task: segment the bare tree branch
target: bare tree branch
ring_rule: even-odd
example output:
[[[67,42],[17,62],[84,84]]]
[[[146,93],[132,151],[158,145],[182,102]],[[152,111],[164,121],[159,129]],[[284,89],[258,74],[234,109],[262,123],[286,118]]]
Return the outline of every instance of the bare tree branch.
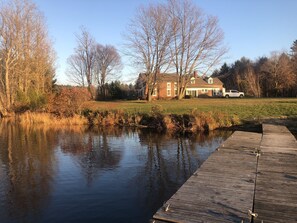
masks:
[[[157,84],[158,75],[161,71],[165,71],[170,63],[171,60],[169,50],[170,43],[172,34],[166,5],[159,4],[157,5],[150,5],[146,8],[142,7],[139,9],[135,17],[131,22],[129,26],[129,31],[125,37],[127,41],[126,47],[129,50],[125,53],[130,56],[135,65],[144,70],[145,80],[148,84],[147,88],[147,99],[150,101],[154,90]]]
[[[215,17],[205,15],[191,0],[168,0],[169,8],[169,13],[173,30],[173,40],[171,46],[172,61],[174,61],[174,66],[177,74],[178,98],[180,99],[184,97],[186,88],[190,81],[191,76],[194,72],[196,70],[203,74],[207,74],[220,60],[226,52],[226,48],[223,47],[223,33],[218,24],[218,19]]]
[[[81,33],[76,35],[77,42],[77,46],[74,50],[74,54],[69,57],[67,61],[69,66],[69,69],[67,75],[70,80],[79,85],[84,86],[86,81],[88,89],[90,93],[92,98],[94,98],[93,86],[95,61],[96,54],[95,49],[96,42],[89,32],[83,27],[81,27]]]
[[[95,79],[98,85],[100,97],[101,95],[104,99],[106,95],[106,93],[105,84],[109,81],[113,79],[117,80],[120,76],[120,72],[122,68],[122,65],[121,58],[116,49],[116,48],[110,45],[106,45],[104,46],[100,44],[97,44],[95,49],[96,53],[95,66]]]
[[[37,9],[36,5],[29,0],[12,0],[4,2],[0,7],[0,47],[1,69],[1,88],[0,88],[2,99],[6,109],[10,110],[17,98],[17,94],[22,94],[25,98],[29,98],[28,90],[31,90],[38,94],[44,94],[51,89],[55,71],[54,66],[54,60],[55,58],[51,43],[48,37],[47,30],[45,24],[45,20],[41,12]]]

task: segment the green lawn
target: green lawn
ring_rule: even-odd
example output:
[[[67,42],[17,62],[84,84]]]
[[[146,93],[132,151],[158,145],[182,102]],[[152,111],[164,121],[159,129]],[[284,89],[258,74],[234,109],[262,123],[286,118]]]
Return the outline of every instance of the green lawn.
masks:
[[[278,118],[282,117],[297,118],[297,98],[288,98],[258,99],[252,98],[236,99],[214,98],[200,98],[198,99],[185,99],[180,101],[176,100],[170,100],[154,101],[150,103],[145,101],[125,101],[103,102],[97,102],[93,101],[84,103],[82,106],[83,109],[98,110],[121,110],[128,113],[148,113],[152,111],[152,107],[156,106],[162,109],[164,114],[186,114],[191,113],[194,109],[200,112],[221,112],[232,115],[237,115],[242,120],[246,120],[262,118]]]

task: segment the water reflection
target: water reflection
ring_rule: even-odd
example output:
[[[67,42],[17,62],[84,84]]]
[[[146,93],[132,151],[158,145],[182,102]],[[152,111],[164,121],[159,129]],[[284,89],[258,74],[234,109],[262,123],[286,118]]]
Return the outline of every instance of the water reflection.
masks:
[[[144,146],[146,156],[142,158],[145,163],[143,170],[139,171],[139,175],[135,177],[135,180],[139,186],[139,193],[145,195],[142,202],[146,204],[144,214],[148,218],[152,216],[162,204],[170,198],[176,191],[197,169],[218,146],[225,139],[230,136],[231,132],[214,131],[207,134],[191,135],[187,137],[182,137],[166,135],[162,135],[151,132],[141,131],[139,134],[140,144]]]
[[[7,122],[0,122],[0,222],[119,222],[147,222],[155,211],[172,195],[219,145],[225,139],[232,133],[228,132],[214,132],[186,137],[182,137],[159,134],[144,130],[111,129],[87,131],[80,128],[74,129],[49,129],[33,127],[23,127]]]
[[[74,156],[77,162],[80,166],[83,172],[87,179],[88,184],[91,184],[93,180],[99,174],[99,170],[106,169],[112,169],[116,167],[121,159],[122,153],[114,150],[109,145],[109,139],[110,139],[105,131],[101,131],[99,132],[83,132],[85,133],[72,132],[72,134],[65,134],[61,137],[59,142],[61,149],[64,153],[68,153]]]
[[[6,215],[10,218],[21,219],[32,215],[36,215],[48,204],[48,196],[51,192],[52,188],[51,182],[55,171],[55,167],[57,166],[53,151],[56,140],[55,135],[40,130],[36,130],[29,128],[22,128],[9,122],[0,122],[0,144],[1,148],[0,153],[0,158],[2,165],[1,181],[3,185],[1,189],[1,207],[0,216]]]

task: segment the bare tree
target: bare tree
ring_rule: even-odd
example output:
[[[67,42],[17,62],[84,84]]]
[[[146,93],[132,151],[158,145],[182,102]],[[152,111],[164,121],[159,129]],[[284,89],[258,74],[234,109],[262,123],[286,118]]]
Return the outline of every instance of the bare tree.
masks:
[[[256,71],[254,63],[250,60],[244,57],[240,58],[242,59],[236,61],[232,67],[230,71],[231,74],[234,81],[233,82],[235,86],[236,89],[246,92],[247,95],[252,96],[260,97],[261,96],[260,77],[258,73],[256,73]]]
[[[120,71],[122,67],[121,57],[120,56],[115,47],[110,45],[106,45],[104,46],[100,44],[97,44],[95,49],[96,53],[95,62],[95,74],[94,76],[98,86],[99,93],[101,97],[105,98],[106,94],[105,84],[110,80],[108,79],[118,79],[120,76]]]
[[[80,85],[84,86],[86,81],[87,86],[92,98],[94,98],[93,86],[94,78],[95,54],[95,47],[96,43],[94,39],[88,31],[82,26],[80,35],[76,35],[77,42],[77,46],[74,50],[74,54],[69,57],[67,61],[69,66],[68,76],[71,80]]]
[[[169,47],[172,36],[172,31],[168,14],[168,9],[166,5],[159,4],[157,5],[150,5],[147,7],[140,7],[135,17],[130,23],[128,34],[125,36],[127,41],[126,46],[128,50],[127,54],[131,57],[134,64],[144,70],[145,80],[147,84],[147,100],[151,101],[152,97],[151,97],[157,84],[158,75],[163,69],[163,71],[167,69],[170,62],[170,56]]]
[[[266,75],[266,81],[269,83],[270,89],[267,90],[275,94],[272,96],[280,96],[280,95],[284,96],[286,91],[294,86],[296,81],[293,69],[292,68],[290,59],[286,53],[273,52],[270,57],[262,67],[262,73],[263,71]]]
[[[180,99],[184,97],[186,88],[190,81],[191,76],[194,72],[196,70],[205,75],[217,64],[226,52],[226,48],[223,47],[223,33],[219,26],[217,17],[205,15],[191,0],[168,0],[169,8],[169,16],[171,20],[171,26],[173,30],[173,41],[171,45],[171,50],[172,58],[177,75],[178,98]]]
[[[43,94],[47,92],[51,86],[54,75],[54,53],[52,49],[52,45],[48,37],[47,31],[42,13],[37,9],[36,5],[29,0],[12,0],[4,3],[0,8],[0,50],[1,66],[0,89],[0,99],[1,107],[7,111],[11,110],[12,106],[17,98],[17,94],[22,96],[25,100],[30,100],[28,93],[28,89],[36,94]]]
[[[72,54],[67,60],[67,62],[69,66],[67,71],[67,75],[70,81],[77,85],[84,87],[86,86],[86,81],[85,68],[84,63],[80,56],[76,54]]]
[[[12,93],[11,89],[12,87],[12,79],[15,79],[13,71],[17,64],[19,48],[20,44],[19,35],[21,31],[20,28],[20,18],[16,17],[16,16],[20,10],[20,6],[15,4],[17,2],[11,2],[6,5],[2,6],[0,13],[1,19],[0,35],[1,37],[1,54],[2,70],[1,70],[4,74],[4,78],[1,78],[1,91],[0,95],[2,104],[3,107],[9,110],[11,108],[12,100]]]
[[[252,64],[249,64],[246,68],[244,75],[247,83],[248,89],[247,94],[250,95],[254,96],[259,98],[261,96],[260,79],[259,74],[256,73]]]

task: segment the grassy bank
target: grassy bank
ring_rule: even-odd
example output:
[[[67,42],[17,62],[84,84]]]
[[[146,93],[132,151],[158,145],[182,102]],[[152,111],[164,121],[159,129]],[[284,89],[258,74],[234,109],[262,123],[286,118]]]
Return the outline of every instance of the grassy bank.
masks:
[[[241,99],[208,98],[206,99],[187,99],[179,101],[175,100],[161,101],[155,101],[150,103],[143,101],[127,101],[105,102],[97,102],[93,101],[87,102],[82,105],[82,109],[88,109],[94,111],[121,111],[125,113],[145,113],[149,114],[155,107],[159,107],[162,113],[166,115],[171,114],[181,115],[184,114],[190,114],[194,111],[199,112],[207,112],[222,113],[237,117],[241,120],[250,120],[268,118],[279,118],[283,117],[292,118],[297,118],[297,99],[295,98],[257,99],[251,99],[247,98]]]
[[[227,99],[218,98],[214,99],[192,99],[177,101],[178,100],[156,101],[150,103],[143,101],[127,101],[105,102],[87,102],[82,105],[82,110],[86,111],[86,116],[91,124],[107,126],[110,125],[129,125],[142,126],[160,129],[164,129],[176,131],[188,131],[193,132],[198,131],[211,130],[223,127],[228,127],[241,124],[248,121],[256,122],[264,119],[287,118],[297,118],[297,99],[245,99]]]
[[[155,129],[159,131],[167,130],[177,132],[192,132],[213,130],[217,128],[224,127],[231,127],[229,126],[240,124],[240,121],[237,116],[228,115],[220,112],[198,112],[194,110],[189,114],[164,114],[159,106],[152,107],[151,112],[145,113],[134,113],[124,112],[120,110],[114,111],[97,111],[88,110],[83,113],[84,116],[88,118],[89,126],[122,126],[145,127]]]
[[[132,126],[153,128],[160,130],[194,132],[212,130],[217,128],[228,127],[241,124],[247,121],[257,122],[263,119],[292,118],[297,118],[297,99],[187,99],[179,101],[175,100],[165,101],[155,101],[150,103],[143,101],[127,101],[105,102],[97,102],[93,101],[85,102],[81,107],[82,115],[64,118],[45,113],[41,114],[27,113],[20,115],[19,119],[22,124],[43,124],[49,126],[73,126],[78,125],[101,126]]]

